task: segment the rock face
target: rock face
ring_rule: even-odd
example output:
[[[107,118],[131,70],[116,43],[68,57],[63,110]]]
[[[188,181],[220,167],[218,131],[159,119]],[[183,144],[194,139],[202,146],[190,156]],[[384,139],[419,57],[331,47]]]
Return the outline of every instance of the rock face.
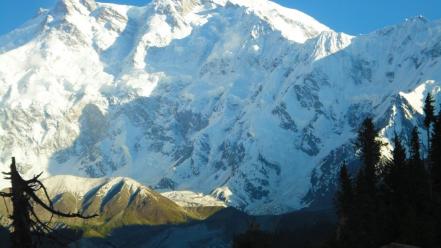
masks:
[[[365,116],[373,115],[386,141],[396,131],[406,136],[410,127],[416,125],[421,126],[422,102],[426,93],[433,92],[440,104],[441,56],[441,21],[430,22],[420,17],[359,37],[337,33],[306,15],[265,0],[157,0],[144,7],[122,6],[95,2],[91,0],[61,0],[50,11],[44,11],[18,29],[0,38],[0,157],[4,166],[11,155],[17,156],[22,173],[29,176],[44,170],[48,175],[67,174],[91,177],[129,176],[160,191],[187,190],[209,194],[249,213],[279,213],[308,206],[318,206],[326,203],[334,184],[339,165],[343,159],[355,160],[351,141],[355,136],[355,131]]]

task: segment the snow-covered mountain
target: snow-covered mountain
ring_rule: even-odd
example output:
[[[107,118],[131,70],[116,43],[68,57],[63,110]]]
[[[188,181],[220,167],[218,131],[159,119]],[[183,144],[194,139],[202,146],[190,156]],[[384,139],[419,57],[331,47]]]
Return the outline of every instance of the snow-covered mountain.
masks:
[[[68,174],[92,177],[128,176],[162,191],[184,190],[210,194],[228,204],[252,213],[279,213],[304,207],[317,202],[331,191],[337,170],[342,160],[355,158],[351,141],[360,122],[368,115],[373,115],[386,140],[396,131],[405,133],[414,124],[421,125],[422,102],[427,91],[439,96],[441,75],[441,21],[429,22],[420,16],[370,34],[355,37],[334,31],[301,12],[285,8],[266,0],[156,0],[144,7],[138,7],[99,3],[92,0],[60,0],[52,10],[40,10],[37,16],[16,30],[0,38],[0,146],[1,170],[6,171],[10,155],[16,156],[23,174],[30,176],[43,170],[49,175]]]

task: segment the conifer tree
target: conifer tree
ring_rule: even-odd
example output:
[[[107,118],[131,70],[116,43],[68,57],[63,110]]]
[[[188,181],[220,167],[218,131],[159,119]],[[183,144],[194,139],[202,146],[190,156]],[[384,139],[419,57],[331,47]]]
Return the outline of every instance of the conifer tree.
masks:
[[[380,160],[381,154],[381,148],[383,144],[379,139],[378,129],[377,131],[375,127],[372,118],[369,117],[364,120],[360,129],[359,128],[357,139],[355,144],[357,149],[359,150],[359,156],[363,163],[364,169],[370,171],[370,173],[374,172],[376,167]]]
[[[352,181],[348,172],[346,161],[344,161],[341,167],[339,175],[339,185],[338,190],[336,196],[336,204],[337,212],[339,220],[337,231],[337,235],[336,240],[339,247],[344,248],[348,248],[353,246],[353,242],[351,239],[351,223],[349,222],[352,218],[351,214],[354,202],[354,193],[353,188]]]
[[[354,204],[356,209],[353,216],[354,220],[353,221],[358,224],[352,228],[356,236],[356,240],[360,243],[361,247],[374,247],[378,245],[379,241],[379,236],[378,221],[380,220],[380,216],[378,216],[378,199],[377,184],[378,180],[376,172],[376,168],[380,161],[381,155],[381,148],[383,144],[379,139],[379,135],[371,118],[366,118],[359,129],[357,139],[355,143],[362,165],[357,176],[356,183]]]
[[[383,235],[383,240],[386,242],[393,240],[398,241],[400,236],[403,217],[406,211],[405,207],[407,203],[406,199],[407,195],[406,189],[407,183],[406,179],[408,168],[406,158],[406,151],[399,136],[395,134],[393,141],[394,148],[392,152],[393,158],[388,164],[386,172],[384,175],[384,181],[385,187],[381,188],[384,191],[382,200],[385,204],[383,205],[385,214],[384,215],[384,220],[382,229],[384,230]]]
[[[432,133],[430,152],[431,175],[433,191],[433,198],[431,194],[431,183],[429,174],[421,155],[421,141],[416,127],[411,131],[409,146],[409,160],[406,151],[399,136],[395,135],[393,142],[392,160],[388,162],[386,168],[381,173],[377,173],[376,167],[380,162],[380,151],[382,144],[378,138],[378,134],[370,118],[364,121],[359,131],[356,143],[362,164],[356,179],[355,188],[352,188],[352,208],[346,209],[345,204],[347,199],[344,188],[349,188],[347,171],[343,166],[340,175],[340,187],[337,193],[338,204],[337,208],[340,219],[335,246],[340,248],[353,247],[366,248],[377,247],[394,242],[418,246],[424,248],[441,247],[441,127],[441,113],[436,118]],[[347,216],[342,226],[341,216]]]
[[[406,222],[402,223],[402,227],[404,230],[402,234],[404,240],[411,244],[424,244],[430,240],[429,233],[429,221],[426,217],[426,213],[429,213],[430,201],[430,183],[428,174],[421,157],[421,144],[417,128],[415,126],[411,134],[410,154],[409,167],[405,180],[407,187],[405,192],[407,195],[407,200],[401,204],[407,204],[407,212],[402,216]]]
[[[431,183],[433,203],[433,214],[436,220],[435,224],[436,234],[436,242],[441,245],[441,109],[436,119],[432,133],[431,141],[430,154],[429,159],[430,157],[431,179]]]
[[[388,186],[388,190],[395,194],[397,193],[401,193],[403,189],[404,177],[406,173],[406,151],[403,145],[400,137],[396,134],[394,135],[393,143],[394,149],[392,153],[393,156],[392,160],[389,164],[387,173],[385,173],[385,182]]]
[[[409,195],[412,201],[416,201],[419,203],[423,203],[423,201],[427,201],[426,197],[429,197],[430,184],[428,175],[423,160],[421,156],[421,141],[419,137],[418,128],[414,127],[411,134],[409,166],[408,174],[406,178],[408,181],[407,185],[409,185]]]
[[[427,147],[429,150],[430,144],[430,132],[431,124],[435,122],[435,114],[434,101],[433,97],[430,92],[426,95],[424,107],[423,109],[425,117],[424,120],[424,127],[426,128],[427,134]]]
[[[363,122],[361,127],[358,133],[357,139],[355,144],[358,151],[358,154],[362,162],[362,166],[359,171],[357,178],[356,186],[356,190],[358,194],[366,194],[372,196],[376,195],[376,186],[377,182],[376,169],[381,157],[381,148],[383,144],[379,139],[379,135],[377,131],[371,118],[366,118]]]
[[[410,160],[413,165],[420,165],[422,161],[420,151],[420,140],[417,127],[414,127],[412,130],[411,134],[410,151]]]
[[[340,218],[346,219],[352,206],[353,202],[353,193],[352,182],[349,174],[348,171],[346,162],[344,161],[340,170],[339,181],[339,188],[337,192],[337,208]]]
[[[431,144],[430,151],[430,161],[431,173],[432,189],[437,202],[441,203],[441,110],[437,117],[435,123],[432,134]]]

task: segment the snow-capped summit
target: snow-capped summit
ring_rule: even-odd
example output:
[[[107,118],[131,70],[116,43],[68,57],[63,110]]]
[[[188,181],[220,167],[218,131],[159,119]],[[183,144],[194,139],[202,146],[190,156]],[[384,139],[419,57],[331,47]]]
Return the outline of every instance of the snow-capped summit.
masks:
[[[258,16],[262,21],[266,22],[275,30],[281,32],[285,38],[301,43],[303,43],[308,39],[312,38],[324,31],[332,31],[329,28],[302,12],[296,10],[283,7],[269,0],[259,0],[255,1],[251,0],[225,0],[215,1],[216,2],[222,6],[239,6],[245,9],[246,13]]]
[[[355,137],[355,131],[364,117],[373,114],[386,140],[396,131],[406,133],[411,126],[420,124],[422,99],[427,92],[439,94],[441,75],[441,21],[430,22],[417,18],[364,35],[355,37],[334,31],[301,12],[283,7],[267,0],[156,0],[142,7],[101,3],[90,0],[60,0],[53,9],[41,12],[34,18],[10,33],[0,37],[0,145],[2,170],[6,170],[10,155],[16,156],[23,174],[29,176],[45,171],[47,175],[67,174],[91,177],[127,176],[161,191],[200,192],[252,213],[279,213],[316,204],[331,191],[340,161],[354,159],[351,140]],[[182,203],[189,202],[182,197],[197,197],[190,193],[175,193]]]
[[[58,12],[58,14],[63,13],[61,14],[69,15],[78,12],[78,13],[86,15],[97,8],[97,3],[93,0],[58,0],[53,13]]]

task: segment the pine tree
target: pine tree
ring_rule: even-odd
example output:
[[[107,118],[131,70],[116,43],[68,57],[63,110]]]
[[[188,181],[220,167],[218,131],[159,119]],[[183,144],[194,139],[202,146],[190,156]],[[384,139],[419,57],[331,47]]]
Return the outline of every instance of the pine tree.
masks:
[[[354,206],[354,193],[351,179],[348,171],[346,162],[344,161],[341,167],[339,175],[339,185],[338,190],[336,194],[336,207],[339,220],[337,231],[337,235],[336,239],[337,241],[338,247],[344,248],[348,248],[353,246],[353,242],[351,238],[351,223],[349,222],[352,218],[351,214],[351,210]]]
[[[430,151],[430,161],[431,173],[432,189],[437,202],[441,203],[441,110],[437,117],[435,123],[432,134],[431,144]]]
[[[386,243],[393,241],[398,241],[400,236],[402,223],[402,217],[405,212],[405,207],[407,203],[406,199],[407,195],[406,189],[407,183],[406,179],[407,171],[406,151],[399,136],[395,134],[393,141],[394,148],[392,152],[392,160],[389,162],[384,174],[384,186],[380,188],[381,190],[380,195],[382,195],[381,199],[384,204],[381,205],[383,214],[383,222],[381,223],[382,227],[378,227],[383,230],[382,242]]]
[[[391,162],[389,164],[387,173],[385,173],[385,182],[391,192],[395,194],[400,194],[403,189],[404,177],[406,173],[406,151],[399,136],[395,134],[393,142],[394,149],[392,153],[393,157]]]
[[[431,177],[433,197],[439,209],[441,205],[441,109],[436,119],[432,133],[431,145],[430,150],[430,162],[429,160],[431,171]]]
[[[375,171],[375,166],[379,163],[381,156],[381,148],[384,144],[378,139],[379,137],[378,131],[375,127],[372,118],[369,117],[364,120],[360,129],[359,128],[357,139],[355,144],[357,149],[359,150],[359,156],[363,163],[364,168],[371,173]]]
[[[352,207],[353,201],[353,193],[352,182],[349,174],[347,169],[347,165],[344,161],[343,164],[340,170],[339,181],[339,188],[337,192],[337,208],[338,214],[340,218],[344,222],[347,218]]]
[[[433,97],[429,91],[425,99],[424,109],[423,107],[425,117],[424,120],[424,127],[426,128],[427,134],[427,147],[429,150],[430,144],[430,132],[431,124],[435,122],[435,116],[434,112],[435,110],[434,105],[434,101]]]
[[[415,127],[412,131],[411,136],[410,153],[409,168],[405,180],[407,187],[406,191],[407,195],[406,205],[407,205],[407,212],[402,216],[406,222],[402,224],[405,231],[402,234],[403,240],[411,244],[427,244],[430,240],[429,231],[430,227],[429,224],[430,220],[428,220],[426,215],[429,211],[430,205],[430,183],[428,174],[421,157],[421,144],[417,128]]]
[[[441,109],[436,119],[432,133],[431,145],[430,150],[430,156],[431,180],[432,196],[434,204],[432,205],[433,211],[433,215],[435,215],[436,222],[435,224],[437,232],[436,233],[436,242],[441,245]]]
[[[419,164],[423,161],[421,160],[420,147],[420,140],[417,127],[414,127],[412,130],[411,134],[410,149],[410,160],[412,164]]]
[[[359,129],[357,139],[355,143],[360,158],[362,162],[362,166],[359,171],[356,181],[355,196],[354,204],[356,209],[353,215],[353,221],[358,224],[352,228],[356,236],[356,239],[362,247],[374,247],[378,246],[380,239],[380,231],[378,228],[378,223],[381,218],[378,211],[378,196],[377,188],[378,178],[376,172],[376,168],[380,161],[381,155],[381,148],[383,144],[379,139],[379,134],[375,127],[371,118],[366,118],[363,122],[361,128]]]
[[[377,179],[376,176],[376,168],[380,160],[382,143],[378,138],[379,138],[378,132],[375,127],[371,118],[366,118],[363,122],[358,134],[355,144],[358,151],[358,154],[362,162],[362,166],[359,171],[357,178],[357,193],[366,193],[371,195],[375,195]]]
[[[366,118],[363,122],[361,127],[358,133],[357,139],[355,144],[358,151],[358,154],[362,162],[362,166],[357,177],[357,181],[356,190],[358,194],[366,194],[372,196],[376,195],[376,187],[377,181],[376,168],[380,160],[381,156],[381,148],[383,144],[379,139],[379,134],[375,127],[371,118]]]
[[[340,172],[340,186],[337,192],[337,208],[340,221],[337,231],[337,237],[334,241],[334,247],[356,247],[363,248],[380,247],[385,244],[396,242],[423,247],[440,247],[441,241],[441,114],[436,119],[432,134],[430,153],[431,177],[433,186],[433,198],[431,194],[431,183],[429,174],[421,155],[421,141],[416,127],[412,130],[409,147],[409,159],[406,158],[406,151],[399,136],[395,135],[393,142],[394,149],[392,153],[393,157],[384,170],[378,173],[376,168],[380,162],[380,150],[382,145],[371,119],[366,119],[359,130],[356,142],[358,154],[361,160],[362,164],[356,179],[355,188],[353,188],[346,168],[343,166]]]

